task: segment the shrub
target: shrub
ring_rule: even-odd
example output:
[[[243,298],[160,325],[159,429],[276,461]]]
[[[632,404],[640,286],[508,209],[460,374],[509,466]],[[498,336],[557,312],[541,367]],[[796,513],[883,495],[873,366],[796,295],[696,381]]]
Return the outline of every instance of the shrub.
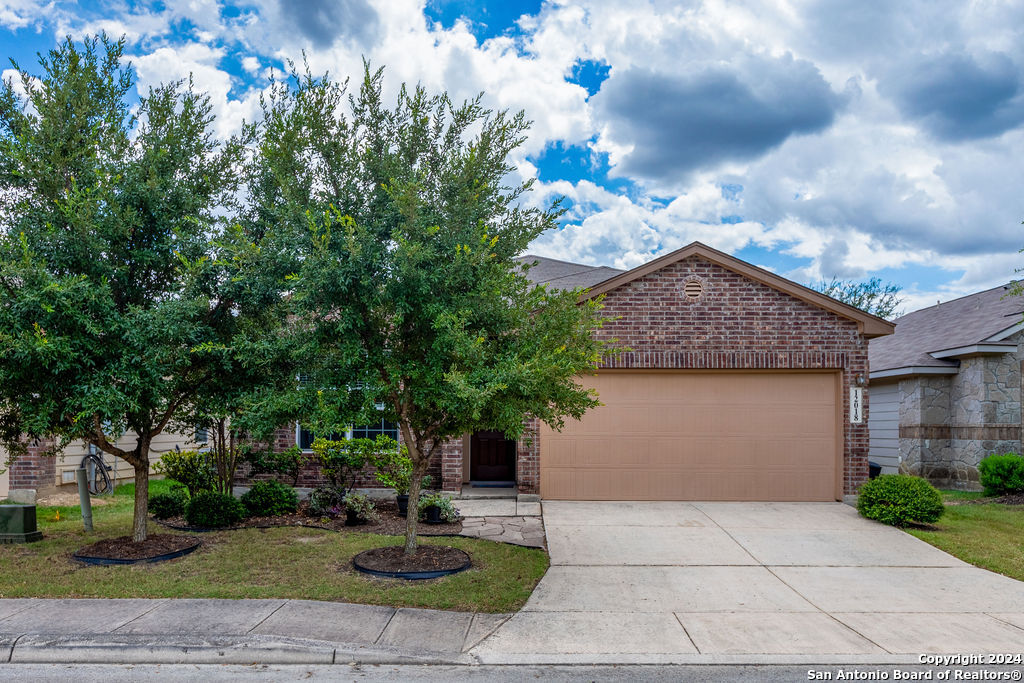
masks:
[[[383,486],[394,489],[397,496],[408,495],[411,482],[413,468],[406,446],[404,445],[398,448],[379,450],[374,459],[374,464],[376,469],[375,476],[378,482]],[[431,475],[424,475],[420,488],[425,489],[431,485],[432,479]]]
[[[278,453],[271,450],[251,450],[245,456],[245,460],[251,465],[250,476],[265,474],[277,475],[289,478],[292,486],[296,486],[302,467],[309,460],[309,456],[297,446],[293,446]]]
[[[902,527],[910,522],[930,523],[939,519],[945,511],[940,492],[923,478],[899,474],[885,474],[867,482],[860,488],[857,509],[863,516],[887,524]]]
[[[187,488],[191,497],[202,491],[209,491],[214,489],[216,485],[216,474],[206,454],[191,450],[179,451],[171,451],[163,454],[159,462],[154,465],[154,471],[182,484]]]
[[[397,442],[388,437],[381,435],[374,440],[366,439],[353,439],[333,440],[318,438],[313,441],[312,448],[321,465],[322,473],[330,480],[333,487],[347,493],[354,488],[357,476],[364,471],[367,465],[374,464],[387,453],[399,450]]]
[[[425,512],[428,507],[435,506],[440,509],[440,518],[446,522],[453,523],[459,520],[459,511],[454,505],[450,497],[438,492],[421,494],[419,501],[419,509],[420,519],[425,518]]]
[[[350,513],[356,516],[360,520],[364,522],[372,522],[378,519],[374,504],[366,495],[351,492],[344,496],[342,503],[346,513]]]
[[[149,498],[149,510],[156,519],[166,519],[183,515],[189,500],[188,492],[183,487],[174,487],[168,492],[155,495]]]
[[[252,484],[251,489],[241,496],[241,501],[250,516],[277,516],[296,511],[298,506],[298,496],[294,488],[277,481],[259,481]]]
[[[245,507],[240,501],[231,495],[210,491],[202,491],[192,498],[186,507],[185,516],[188,523],[192,526],[202,528],[220,528],[235,525],[245,517]]]
[[[344,509],[343,505],[344,493],[332,487],[319,487],[311,492],[309,499],[309,507],[310,511],[313,515],[334,517],[340,514]]]
[[[990,496],[1024,492],[1024,457],[1011,453],[997,455],[991,455],[981,460],[978,466],[980,481],[985,490],[985,494]]]
[[[395,490],[397,495],[408,495],[413,469],[411,460],[408,455],[408,449],[403,445],[400,449],[387,450],[378,454],[374,463],[376,468],[375,477],[381,485]]]

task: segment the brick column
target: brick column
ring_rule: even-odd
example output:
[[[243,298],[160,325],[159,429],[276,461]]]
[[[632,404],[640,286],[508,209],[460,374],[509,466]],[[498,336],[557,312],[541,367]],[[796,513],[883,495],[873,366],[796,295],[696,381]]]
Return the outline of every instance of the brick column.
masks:
[[[17,459],[10,468],[9,489],[33,489],[37,491],[45,491],[56,487],[56,457],[46,454],[47,449],[51,449],[54,443],[50,440],[42,439],[28,446],[28,452]]]
[[[442,445],[441,458],[442,491],[449,493],[458,494],[462,489],[463,461],[463,440],[461,436],[454,439],[447,441]]]
[[[527,494],[539,494],[539,421],[535,418],[527,418],[524,422],[524,430],[517,443],[516,479],[519,492]]]

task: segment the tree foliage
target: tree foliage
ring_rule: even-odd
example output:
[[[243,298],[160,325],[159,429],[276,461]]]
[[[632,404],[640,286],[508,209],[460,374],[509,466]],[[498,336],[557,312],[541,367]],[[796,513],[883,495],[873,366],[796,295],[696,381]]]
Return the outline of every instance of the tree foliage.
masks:
[[[305,394],[315,393],[321,416],[315,429],[338,431],[354,421],[387,419],[397,422],[413,465],[408,508],[415,511],[423,477],[445,440],[479,429],[500,430],[515,438],[522,433],[524,416],[532,415],[557,428],[565,416],[578,417],[598,402],[573,379],[594,369],[606,347],[590,334],[601,322],[599,301],[580,302],[578,291],[551,292],[531,284],[517,255],[546,230],[555,228],[560,208],[534,208],[526,201],[531,182],[514,182],[509,157],[522,144],[529,125],[523,114],[486,110],[478,98],[456,106],[446,95],[429,95],[421,88],[401,89],[393,108],[383,104],[381,72],[367,68],[357,93],[346,97],[346,84],[298,73],[276,86],[265,101],[263,124],[259,131],[253,216],[269,228],[299,230],[303,260],[291,284],[299,318],[308,329],[311,349]],[[416,514],[408,515],[406,552],[415,550]]]
[[[820,281],[811,287],[828,296],[879,317],[889,319],[897,317],[902,314],[898,310],[904,299],[898,295],[902,288],[894,283],[884,283],[879,277],[873,277],[864,282],[848,281],[842,281],[834,278],[830,281]]]
[[[79,438],[132,464],[137,483],[133,537],[145,540],[150,443],[167,430],[192,433],[195,398],[206,389],[255,367],[272,352],[274,321],[281,321],[279,269],[267,266],[271,242],[227,223],[240,187],[244,140],[215,140],[210,102],[187,82],[165,84],[143,94],[134,113],[130,105],[133,72],[122,61],[124,43],[101,36],[76,44],[69,38],[40,59],[38,75],[16,66],[20,75],[0,87],[0,440],[15,450],[27,438],[54,437],[58,449]],[[118,438],[131,431],[137,436],[134,447],[119,447]]]

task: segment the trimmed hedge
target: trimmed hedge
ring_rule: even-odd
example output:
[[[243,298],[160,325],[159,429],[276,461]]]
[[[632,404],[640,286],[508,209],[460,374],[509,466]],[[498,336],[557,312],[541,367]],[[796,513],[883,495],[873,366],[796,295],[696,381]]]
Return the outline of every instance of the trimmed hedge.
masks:
[[[1013,453],[1007,453],[999,455],[991,455],[981,460],[978,466],[980,482],[984,488],[985,495],[994,496],[1024,492],[1024,457]]]
[[[857,507],[860,514],[870,519],[902,528],[909,523],[931,523],[937,521],[945,512],[940,492],[927,481],[921,478],[902,474],[885,474],[867,482],[860,488]]]
[[[246,510],[243,504],[233,496],[226,494],[210,491],[204,491],[194,496],[187,505],[185,512],[185,518],[190,526],[202,528],[219,528],[231,526],[244,519]]]
[[[172,489],[168,492],[155,495],[149,498],[148,507],[154,518],[162,520],[183,515],[189,500],[188,492],[182,487]]]
[[[247,511],[249,516],[277,516],[297,511],[298,507],[298,496],[294,488],[274,480],[258,481],[253,483],[249,491],[242,495],[241,500]]]

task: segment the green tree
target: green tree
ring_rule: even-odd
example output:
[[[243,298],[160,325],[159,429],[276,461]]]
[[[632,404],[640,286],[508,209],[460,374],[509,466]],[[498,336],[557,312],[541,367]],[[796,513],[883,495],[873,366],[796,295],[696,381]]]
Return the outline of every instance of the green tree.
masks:
[[[524,417],[533,416],[559,429],[565,416],[578,418],[598,401],[575,381],[578,375],[594,371],[606,347],[590,334],[601,324],[599,301],[579,302],[579,291],[552,292],[531,285],[516,256],[545,231],[555,228],[560,208],[532,208],[524,201],[532,183],[513,183],[509,156],[522,144],[529,125],[523,114],[488,111],[477,99],[455,106],[446,95],[429,96],[422,88],[402,88],[392,109],[381,101],[382,71],[371,72],[367,65],[358,93],[346,97],[344,84],[300,74],[276,85],[266,101],[258,148],[259,214],[270,225],[300,229],[306,237],[302,265],[291,284],[300,319],[311,331],[307,392],[315,390],[328,415],[313,428],[334,431],[359,420],[396,420],[413,465],[408,510],[417,511],[422,479],[444,441],[478,429],[498,429],[515,438],[522,434]],[[408,515],[404,552],[415,552],[417,515]]]
[[[16,450],[27,438],[53,437],[56,450],[79,438],[133,465],[136,483],[133,539],[146,540],[150,444],[164,430],[190,434],[194,428],[192,405],[200,391],[259,359],[270,310],[281,302],[262,245],[225,220],[239,191],[244,146],[240,138],[218,143],[212,132],[213,117],[208,99],[186,83],[164,85],[143,94],[133,115],[129,102],[134,85],[130,67],[122,64],[124,43],[101,36],[76,44],[69,38],[40,59],[41,73],[35,76],[19,68],[20,80],[4,82],[0,98],[0,441]],[[117,446],[118,438],[131,430],[138,437],[133,448]]]
[[[822,281],[811,285],[812,288],[828,296],[879,317],[887,319],[892,319],[902,314],[897,311],[904,299],[898,295],[902,288],[894,283],[883,283],[879,277],[874,277],[862,282],[850,281],[842,281],[834,278],[830,281]]]

